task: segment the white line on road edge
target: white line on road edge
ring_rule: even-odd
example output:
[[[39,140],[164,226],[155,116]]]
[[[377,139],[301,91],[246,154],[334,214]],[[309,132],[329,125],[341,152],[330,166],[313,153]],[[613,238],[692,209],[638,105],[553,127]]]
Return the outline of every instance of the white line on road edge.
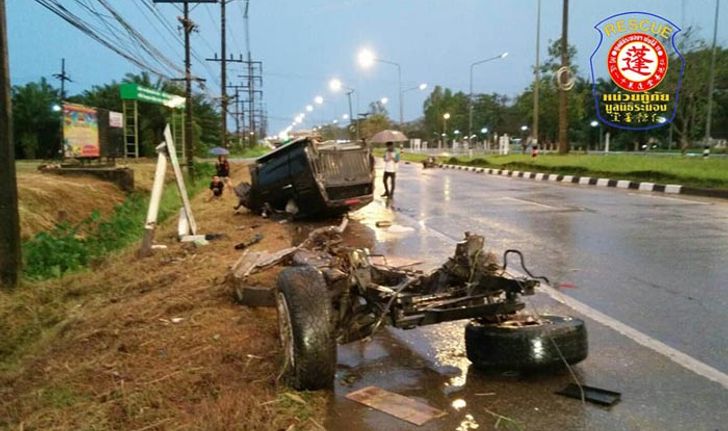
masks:
[[[544,293],[599,323],[610,328],[640,344],[664,356],[679,365],[707,379],[718,383],[728,390],[728,375],[680,351],[665,344],[575,299],[563,294],[549,285],[542,285]],[[418,221],[410,216],[399,213],[400,217],[407,219],[424,230],[448,242],[458,243],[458,241],[446,234],[428,226],[424,220]],[[519,275],[516,271],[508,270]]]
[[[661,342],[591,307],[573,298],[563,294],[549,285],[542,285],[542,291],[558,301],[629,338],[638,343],[666,357],[681,366],[697,374],[722,385],[726,389],[728,389],[728,375],[684,353]]]

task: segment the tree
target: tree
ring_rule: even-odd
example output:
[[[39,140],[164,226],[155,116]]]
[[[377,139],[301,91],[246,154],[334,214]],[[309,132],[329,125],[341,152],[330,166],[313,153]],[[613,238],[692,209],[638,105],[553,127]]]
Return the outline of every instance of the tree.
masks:
[[[13,119],[16,153],[18,158],[32,159],[37,158],[51,158],[57,155],[60,148],[60,113],[53,110],[54,105],[59,104],[59,92],[48,83],[44,77],[39,81],[13,87]]]
[[[375,134],[383,130],[391,128],[392,124],[390,119],[385,114],[375,113],[367,116],[365,120],[360,120],[359,124],[360,130],[360,136],[365,139],[370,139]]]
[[[688,29],[682,39],[679,48],[686,62],[679,93],[679,98],[675,120],[672,127],[680,143],[681,150],[685,152],[692,142],[701,140],[704,136],[706,124],[706,111],[710,68],[711,50],[704,41],[694,38],[692,29]],[[728,50],[718,47],[716,55],[715,89],[728,89]],[[669,73],[665,78],[665,92],[674,93],[678,83],[679,75],[675,70],[680,61],[674,54],[670,59],[670,63],[673,73]],[[728,109],[725,92],[717,90],[714,95],[714,103],[713,118],[724,118],[717,115],[725,115]],[[728,131],[724,122],[715,121],[717,135],[725,135]]]

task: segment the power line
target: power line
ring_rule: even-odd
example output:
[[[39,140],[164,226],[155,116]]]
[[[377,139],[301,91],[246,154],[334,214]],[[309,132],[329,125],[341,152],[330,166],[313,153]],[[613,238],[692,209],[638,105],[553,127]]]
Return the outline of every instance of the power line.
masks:
[[[140,68],[161,77],[169,79],[169,75],[149,64],[143,59],[138,58],[134,54],[124,50],[116,45],[116,40],[112,41],[105,38],[88,23],[58,3],[58,0],[34,0],[40,5],[44,7],[78,29],[85,34]]]

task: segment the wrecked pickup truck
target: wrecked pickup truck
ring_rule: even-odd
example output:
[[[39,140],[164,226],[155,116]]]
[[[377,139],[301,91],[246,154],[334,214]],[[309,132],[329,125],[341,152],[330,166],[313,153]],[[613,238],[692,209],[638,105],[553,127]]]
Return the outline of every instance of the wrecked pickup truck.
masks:
[[[496,256],[484,251],[484,237],[467,233],[463,240],[457,244],[454,256],[439,268],[429,273],[373,264],[367,250],[342,246],[341,229],[330,228],[317,231],[302,245],[290,251],[289,266],[281,271],[277,280],[276,299],[280,337],[284,355],[283,376],[295,389],[319,389],[333,385],[337,359],[337,345],[371,337],[378,329],[386,325],[404,329],[464,319],[470,320],[465,329],[465,344],[467,357],[477,368],[526,371],[562,368],[581,361],[587,357],[587,334],[583,321],[577,318],[526,313],[520,296],[533,294],[539,283],[538,277],[531,276],[520,258],[522,266],[528,276],[512,276],[507,273],[507,256],[521,253],[514,250],[505,251],[502,265],[498,264]]]
[[[330,141],[320,142],[312,138],[306,137],[295,140],[272,151],[258,158],[250,168],[251,184],[243,183],[234,188],[241,204],[254,212],[264,214],[270,212],[285,212],[296,218],[336,216],[359,208],[373,201],[373,189],[374,173],[372,167],[371,151],[363,143]]]

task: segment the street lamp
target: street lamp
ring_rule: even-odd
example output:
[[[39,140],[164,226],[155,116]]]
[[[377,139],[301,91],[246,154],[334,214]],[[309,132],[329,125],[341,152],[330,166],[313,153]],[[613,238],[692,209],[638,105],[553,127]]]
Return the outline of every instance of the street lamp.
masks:
[[[469,116],[468,131],[469,135],[472,135],[473,108],[473,75],[474,67],[478,65],[499,59],[502,59],[508,56],[509,52],[503,52],[502,54],[489,58],[475,62],[470,65],[470,76],[469,97],[468,101],[469,105]]]
[[[322,96],[316,96],[314,99],[314,103],[319,105],[323,104],[324,100]]]
[[[312,112],[314,108],[312,105],[307,105],[305,108],[307,112]]]
[[[602,145],[603,130],[599,122],[595,120],[591,120],[590,125],[592,128],[599,127],[599,139],[598,143],[600,149]],[[659,123],[659,118],[658,121]]]
[[[447,113],[447,112],[443,114],[443,132],[442,134],[443,138],[446,138],[447,134],[447,120],[451,117],[450,113]]]
[[[524,132],[528,130],[528,126],[524,125],[522,125],[520,129]]]
[[[380,103],[383,105],[386,105],[388,103],[389,99],[387,97],[383,97],[380,99]]]
[[[349,115],[347,114],[342,114],[341,117],[343,120],[347,120],[349,117]]]
[[[400,64],[395,62],[378,58],[376,56],[371,50],[364,48],[359,52],[358,61],[361,67],[365,68],[369,68],[373,66],[374,62],[378,62],[391,65],[397,67],[398,75],[399,108],[400,126],[403,126],[403,94],[401,72],[401,68]]]
[[[343,89],[346,91],[348,102],[349,113],[350,125],[353,121],[353,114],[352,109],[351,94],[353,94],[355,90],[353,88],[345,86],[339,79],[334,78],[329,81],[329,87],[333,92],[337,92]],[[359,137],[359,129],[357,126],[357,140]]]

